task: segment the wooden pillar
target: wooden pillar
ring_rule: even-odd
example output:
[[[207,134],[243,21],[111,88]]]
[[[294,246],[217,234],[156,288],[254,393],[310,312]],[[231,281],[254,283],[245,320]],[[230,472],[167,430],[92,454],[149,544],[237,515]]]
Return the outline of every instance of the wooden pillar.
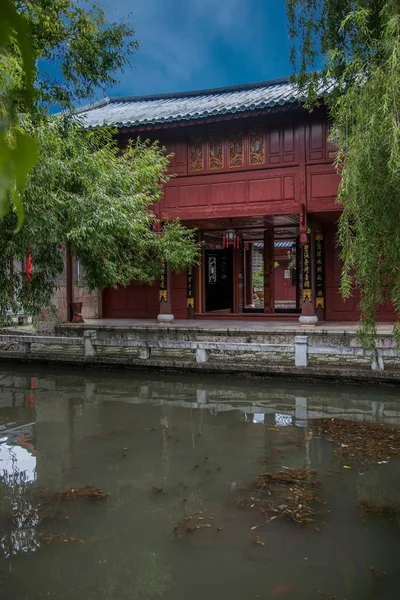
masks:
[[[201,255],[200,260],[196,268],[195,273],[195,309],[197,313],[205,312],[205,303],[204,292],[205,288],[204,281],[204,273],[205,255],[204,246],[201,251]],[[203,239],[203,234],[199,230],[197,240],[200,244]]]
[[[240,311],[240,296],[241,292],[240,281],[240,249],[234,248],[232,249],[233,255],[233,313],[238,314]]]
[[[315,325],[318,321],[318,317],[315,310],[315,245],[314,232],[308,227],[306,234],[306,240],[302,248],[302,284],[301,307],[301,315],[299,318],[300,323],[304,325]]]
[[[193,319],[195,311],[195,267],[190,267],[187,271],[187,315],[188,319]]]
[[[242,241],[240,241],[239,248],[236,249],[237,263],[238,263],[237,272],[238,281],[237,282],[238,299],[237,312],[239,313],[243,313],[243,309],[246,303],[245,292],[245,254],[244,245]]]
[[[248,244],[245,250],[245,307],[254,307],[253,300],[253,267],[252,269],[253,261],[253,248],[252,244]]]
[[[315,245],[314,243],[316,272],[315,279],[315,288],[316,292],[315,297],[316,314],[319,320],[321,321],[325,320],[325,251],[324,234],[320,231],[316,231],[315,234]]]
[[[174,320],[174,316],[172,313],[171,283],[171,273],[170,268],[166,260],[162,259],[160,281],[159,286],[159,290],[160,312],[157,318],[160,324],[165,323],[169,323]]]
[[[275,311],[275,302],[274,279],[274,232],[272,228],[264,230],[264,313],[269,314],[273,314]]]

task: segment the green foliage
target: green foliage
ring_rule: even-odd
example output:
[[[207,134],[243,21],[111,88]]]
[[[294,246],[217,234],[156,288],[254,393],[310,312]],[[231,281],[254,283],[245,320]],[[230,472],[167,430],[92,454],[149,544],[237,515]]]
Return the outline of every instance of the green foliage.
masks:
[[[10,307],[10,288],[16,289],[12,308],[23,307],[28,313],[36,315],[42,307],[49,305],[56,278],[63,270],[63,247],[68,244],[86,270],[87,282],[90,288],[102,288],[119,284],[127,285],[135,278],[149,283],[160,274],[161,258],[166,258],[174,271],[181,271],[197,260],[198,247],[193,233],[176,221],[166,223],[161,234],[157,233],[158,222],[151,206],[160,199],[168,158],[158,145],[140,141],[130,143],[123,153],[118,148],[113,130],[106,128],[86,131],[82,123],[65,118],[57,118],[36,127],[41,159],[31,172],[23,197],[26,219],[20,231],[15,235],[16,214],[12,212],[0,222],[0,311]],[[29,282],[19,273],[10,274],[10,259],[24,260],[30,251],[34,270]]]
[[[256,288],[263,288],[264,286],[264,275],[263,271],[253,272],[253,287]]]
[[[25,111],[29,110],[34,92],[34,60],[33,49],[30,41],[29,28],[26,19],[17,12],[12,0],[2,0],[0,7],[0,218],[6,215],[13,203],[18,215],[18,226],[22,226],[23,218],[23,208],[20,196],[26,182],[26,177],[31,167],[35,164],[37,157],[37,149],[36,142],[19,125],[18,109]],[[20,104],[15,103],[15,90],[18,86]],[[10,48],[13,48],[14,57],[10,56]]]
[[[400,4],[398,0],[287,0],[291,36],[294,41],[292,56],[293,64],[298,70],[298,82],[307,94],[309,105],[314,103],[318,95],[317,82],[334,83],[334,89],[326,100],[334,125],[332,134],[339,146],[337,165],[342,177],[338,198],[345,208],[340,219],[338,241],[342,248],[341,255],[343,266],[341,292],[346,299],[357,289],[360,295],[361,322],[360,335],[365,346],[374,347],[376,332],[376,310],[378,305],[388,301],[394,304],[397,315],[400,316],[400,195],[400,122],[399,109],[400,87]],[[323,53],[324,67],[321,73],[308,75],[309,69],[314,67],[319,53]],[[400,330],[398,322],[395,331],[400,342]]]
[[[129,57],[138,49],[138,42],[134,39],[135,29],[125,22],[107,22],[105,11],[101,4],[90,0],[14,0],[19,13],[23,15],[29,24],[34,52],[33,58],[37,66],[35,86],[36,90],[36,105],[46,109],[54,105],[65,107],[71,107],[73,103],[92,98],[98,89],[117,83],[116,74],[129,64]]]
[[[0,5],[0,218],[7,214],[12,203],[17,211],[19,228],[23,221],[23,208],[21,197],[27,175],[37,160],[37,145],[33,135],[28,133],[24,124],[27,114],[34,123],[45,117],[51,106],[72,107],[73,103],[93,97],[97,89],[116,83],[116,74],[128,64],[129,56],[138,48],[138,43],[134,38],[135,29],[124,22],[107,23],[104,9],[99,4],[86,0],[1,0]]]

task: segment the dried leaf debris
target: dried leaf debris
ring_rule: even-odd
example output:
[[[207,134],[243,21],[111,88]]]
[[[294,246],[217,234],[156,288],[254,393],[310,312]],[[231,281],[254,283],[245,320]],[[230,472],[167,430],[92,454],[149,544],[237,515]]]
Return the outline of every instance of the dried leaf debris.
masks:
[[[381,423],[361,422],[335,418],[330,418],[326,419],[315,419],[312,423],[314,431],[320,436],[328,440],[340,445],[334,452],[336,456],[344,461],[355,460],[364,462],[373,461],[383,464],[392,457],[400,455],[400,428],[393,428]]]
[[[321,508],[317,511],[317,504],[327,506],[316,492],[320,482],[316,477],[316,471],[311,469],[283,469],[282,471],[261,473],[253,482],[250,495],[238,498],[237,506],[259,510],[265,517],[264,523],[251,529],[255,529],[264,525],[278,517],[284,517],[299,524],[315,523],[318,512],[322,512]]]

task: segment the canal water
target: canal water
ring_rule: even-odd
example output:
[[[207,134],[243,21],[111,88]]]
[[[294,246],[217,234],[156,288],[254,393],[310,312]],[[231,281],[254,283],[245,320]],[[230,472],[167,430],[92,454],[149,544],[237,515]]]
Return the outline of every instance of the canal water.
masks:
[[[263,380],[87,371],[55,370],[35,367],[10,370],[3,367],[0,371],[0,598],[16,600],[62,599],[87,600],[205,600],[300,599],[395,600],[400,595],[400,538],[396,514],[366,516],[359,509],[360,499],[393,506],[400,504],[399,459],[345,464],[335,453],[339,445],[317,436],[313,419],[340,418],[355,422],[381,422],[393,427],[400,425],[399,391],[394,388],[377,388]],[[279,516],[266,522],[266,516],[237,499],[252,497],[254,480],[261,472],[282,472],[286,469],[315,469],[322,512],[307,526]],[[98,489],[108,497],[85,498],[85,492]]]

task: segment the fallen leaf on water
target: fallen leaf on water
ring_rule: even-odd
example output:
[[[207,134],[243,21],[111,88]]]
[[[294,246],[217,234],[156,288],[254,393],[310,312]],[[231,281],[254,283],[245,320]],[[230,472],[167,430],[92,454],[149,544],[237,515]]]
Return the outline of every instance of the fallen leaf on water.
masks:
[[[281,586],[276,586],[272,591],[271,589],[270,595],[275,596],[281,595],[293,589],[293,586],[290,586],[285,585]]]
[[[378,465],[383,464],[387,464],[388,462],[388,460],[385,460],[377,462]]]
[[[265,544],[258,536],[253,538],[252,539],[253,544],[255,544],[265,546]]]
[[[347,469],[351,469],[351,467],[346,465],[344,465],[343,468]]]

